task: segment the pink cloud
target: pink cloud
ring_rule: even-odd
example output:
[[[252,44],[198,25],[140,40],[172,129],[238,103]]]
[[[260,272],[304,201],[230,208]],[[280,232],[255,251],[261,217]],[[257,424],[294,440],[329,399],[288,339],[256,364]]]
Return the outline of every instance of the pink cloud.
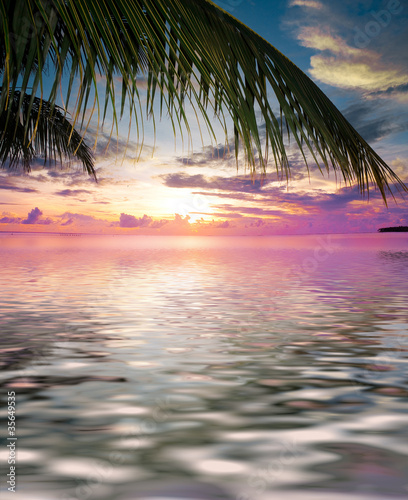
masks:
[[[37,207],[33,208],[28,214],[26,219],[19,217],[14,216],[11,214],[3,213],[3,217],[0,219],[0,223],[5,224],[19,224],[30,225],[37,224],[48,225],[53,223],[53,220],[49,218],[42,219],[43,212]]]
[[[43,212],[37,207],[36,207],[30,211],[26,219],[21,222],[23,224],[34,224],[38,223],[38,221],[43,214]]]

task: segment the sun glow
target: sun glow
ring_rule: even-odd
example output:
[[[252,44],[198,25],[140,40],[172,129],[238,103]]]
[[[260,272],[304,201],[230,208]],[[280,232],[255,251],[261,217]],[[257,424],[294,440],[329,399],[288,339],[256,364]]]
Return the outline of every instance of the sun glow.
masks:
[[[208,221],[212,216],[212,210],[210,206],[209,201],[206,196],[198,193],[190,192],[186,192],[184,193],[178,193],[177,197],[167,199],[163,206],[167,213],[178,214],[183,217],[189,216],[189,222],[193,223],[203,218]]]

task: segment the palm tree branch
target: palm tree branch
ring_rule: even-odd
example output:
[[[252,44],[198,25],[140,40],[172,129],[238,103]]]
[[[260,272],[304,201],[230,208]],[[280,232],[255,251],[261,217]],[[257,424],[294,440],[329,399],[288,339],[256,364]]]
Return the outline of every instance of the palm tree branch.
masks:
[[[94,161],[92,151],[85,143],[82,136],[73,128],[62,109],[57,106],[53,106],[37,97],[26,94],[21,97],[19,92],[14,92],[9,108],[0,114],[0,166],[8,164],[11,169],[21,162],[27,172],[35,157],[42,156],[45,164],[49,159],[62,162],[64,158],[71,160],[75,158],[81,162],[85,171],[95,178]]]
[[[290,173],[290,164],[283,132],[284,128],[302,153],[307,169],[309,158],[327,170],[333,169],[341,174],[346,183],[357,182],[363,195],[373,183],[380,190],[384,200],[394,185],[404,191],[408,189],[394,172],[374,151],[312,80],[278,50],[252,30],[208,0],[84,0],[80,2],[67,2],[63,0],[6,0],[2,9],[1,38],[7,41],[11,28],[19,30],[15,17],[24,5],[27,12],[31,9],[30,21],[38,26],[28,38],[24,33],[12,33],[19,42],[13,51],[7,42],[0,56],[4,77],[0,99],[0,114],[10,106],[4,93],[10,91],[10,100],[14,103],[14,93],[26,94],[29,84],[42,84],[44,68],[50,61],[56,69],[49,96],[45,97],[52,109],[56,102],[56,89],[61,82],[63,70],[69,73],[64,105],[68,108],[75,80],[80,82],[73,110],[73,125],[84,120],[91,95],[95,101],[95,111],[105,120],[109,102],[112,106],[116,129],[127,105],[139,131],[143,134],[142,100],[146,98],[145,109],[154,120],[154,104],[159,96],[159,112],[167,111],[174,132],[186,130],[190,136],[190,124],[184,109],[186,96],[197,114],[202,116],[212,138],[216,139],[212,115],[216,115],[224,133],[228,138],[228,116],[234,128],[235,152],[237,159],[242,145],[248,165],[254,172],[258,164],[265,170],[270,148],[277,168],[288,177]],[[122,86],[119,117],[115,110],[117,77],[122,77]],[[138,76],[145,75],[147,86],[146,97],[138,91]],[[99,76],[106,76],[104,99],[98,99],[101,91],[98,81]],[[276,97],[279,109],[274,112],[271,95]]]

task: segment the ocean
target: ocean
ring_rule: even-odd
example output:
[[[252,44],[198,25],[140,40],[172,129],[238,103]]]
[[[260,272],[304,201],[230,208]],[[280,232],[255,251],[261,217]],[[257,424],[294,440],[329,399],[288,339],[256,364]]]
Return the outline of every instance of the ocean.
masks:
[[[66,236],[38,234],[0,234],[0,281],[1,485],[1,498],[17,500],[309,500],[388,500],[408,497],[408,234],[370,234],[255,237]]]

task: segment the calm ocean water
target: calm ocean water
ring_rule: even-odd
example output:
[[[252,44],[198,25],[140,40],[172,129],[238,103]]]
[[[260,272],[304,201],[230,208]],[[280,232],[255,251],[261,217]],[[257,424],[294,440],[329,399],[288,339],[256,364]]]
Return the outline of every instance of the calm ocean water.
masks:
[[[2,439],[7,437],[7,392],[16,393],[17,493],[7,492],[8,451],[5,438],[0,448],[2,500],[159,500],[382,499],[407,498],[408,486],[408,234],[260,237],[256,238],[4,235],[0,235],[0,364]]]

